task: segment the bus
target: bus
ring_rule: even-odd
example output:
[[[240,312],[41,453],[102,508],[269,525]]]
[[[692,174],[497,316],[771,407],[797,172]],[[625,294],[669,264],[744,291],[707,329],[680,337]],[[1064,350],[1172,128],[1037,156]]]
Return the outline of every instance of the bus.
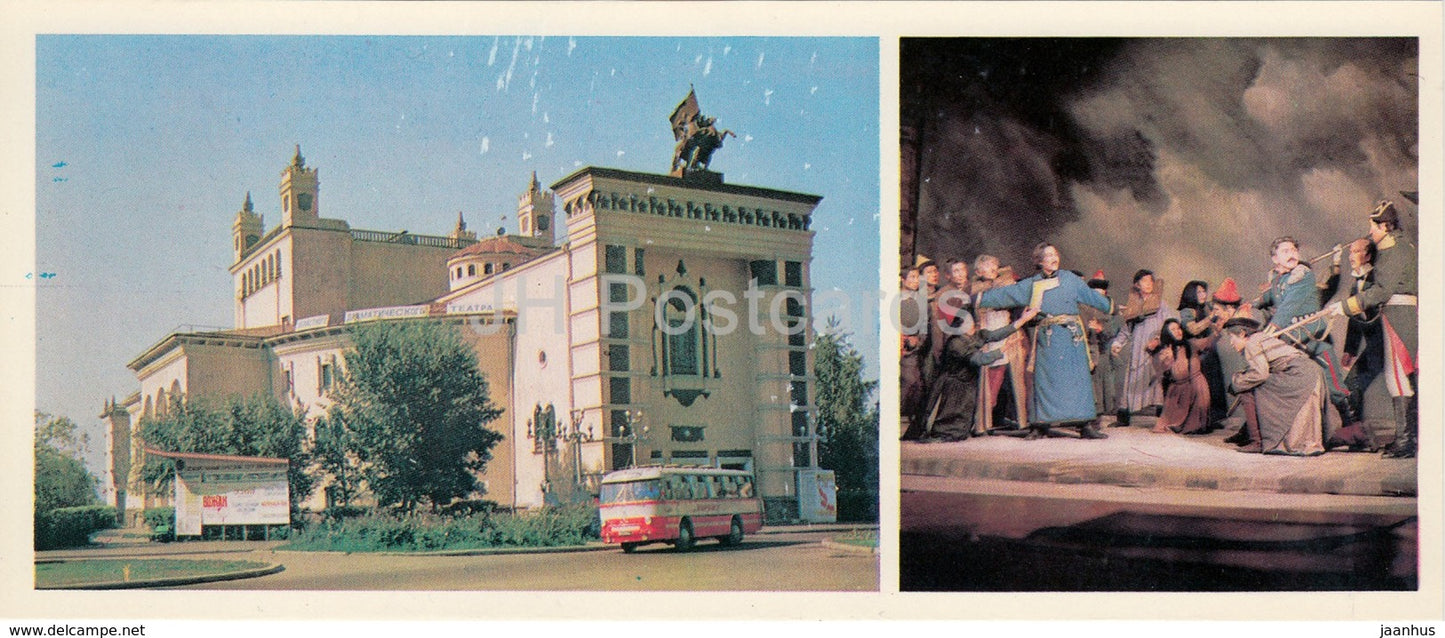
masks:
[[[724,546],[738,545],[746,533],[756,533],[762,526],[764,507],[757,495],[752,473],[742,471],[702,467],[648,466],[611,472],[602,479],[599,501],[603,542],[611,544],[619,544],[624,552],[631,553],[640,545],[662,542],[672,544],[677,550],[686,551],[700,538],[716,538]]]

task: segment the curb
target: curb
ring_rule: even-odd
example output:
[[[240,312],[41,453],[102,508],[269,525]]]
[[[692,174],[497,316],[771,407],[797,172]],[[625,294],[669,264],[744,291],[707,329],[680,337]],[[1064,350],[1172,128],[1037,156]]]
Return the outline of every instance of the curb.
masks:
[[[418,552],[380,551],[375,552],[359,551],[352,552],[325,550],[275,549],[272,553],[283,554],[291,553],[298,554],[321,555],[331,554],[340,555],[414,556],[433,557],[460,556],[513,555],[565,553],[612,550],[619,549],[618,546],[599,543],[590,543],[582,546],[533,547],[506,547],[427,551]]]
[[[79,555],[71,554],[59,556],[36,557],[35,562],[59,562],[85,560],[98,560],[136,558],[154,558],[177,557],[200,555],[246,553],[268,551],[264,548],[212,549],[205,549],[193,551],[167,552],[157,551],[162,548],[155,548],[151,551],[118,553],[99,555]],[[94,547],[89,550],[119,549],[123,548]],[[46,550],[72,552],[86,550]]]
[[[36,590],[107,590],[168,587],[252,578],[279,573],[285,569],[284,564],[272,563],[265,566],[253,569],[198,576],[129,581],[118,581],[41,587],[37,586]],[[63,560],[51,560],[45,562],[67,562]]]
[[[877,547],[867,547],[836,542],[829,540],[824,540],[819,543],[824,547],[831,550],[854,554],[875,556],[879,553]]]
[[[766,527],[755,534],[759,536],[764,535],[776,535],[810,533],[824,533],[866,531],[878,531],[879,527],[877,523],[861,523],[855,524],[840,523],[832,524]]]

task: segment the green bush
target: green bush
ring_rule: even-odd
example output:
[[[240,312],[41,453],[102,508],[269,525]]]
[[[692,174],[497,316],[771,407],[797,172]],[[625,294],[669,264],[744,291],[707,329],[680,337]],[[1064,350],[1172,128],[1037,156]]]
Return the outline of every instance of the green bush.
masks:
[[[878,522],[878,495],[876,491],[861,489],[839,489],[836,493],[838,517],[838,522]]]
[[[78,507],[60,508],[35,514],[34,537],[35,549],[42,550],[88,545],[90,533],[100,530],[116,527],[116,508],[105,506]]]
[[[581,544],[597,537],[594,528],[598,510],[592,505],[576,505],[516,514],[491,512],[456,516],[413,514],[398,516],[379,514],[347,519],[328,519],[295,534],[295,540],[287,545],[287,549],[357,552],[386,551],[426,551],[507,547],[543,547]]]
[[[460,516],[469,516],[479,514],[488,514],[496,510],[499,505],[494,501],[483,499],[470,499],[466,500],[458,500],[440,509],[440,513],[447,516],[459,517]]]
[[[151,539],[155,541],[169,542],[175,540],[175,507],[158,507],[144,510],[142,515],[146,526],[151,530]]]
[[[321,513],[323,519],[329,521],[337,521],[365,516],[371,512],[371,508],[358,505],[336,505],[324,509]]]

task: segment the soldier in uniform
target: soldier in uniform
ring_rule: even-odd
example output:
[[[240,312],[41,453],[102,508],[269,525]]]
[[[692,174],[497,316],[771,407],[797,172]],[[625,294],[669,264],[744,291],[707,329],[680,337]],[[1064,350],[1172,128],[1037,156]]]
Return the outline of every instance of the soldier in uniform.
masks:
[[[1414,246],[1405,236],[1400,227],[1399,213],[1392,201],[1381,201],[1369,216],[1369,238],[1377,247],[1372,281],[1367,282],[1360,291],[1341,301],[1333,303],[1327,308],[1331,313],[1359,317],[1368,312],[1379,312],[1384,335],[1385,368],[1373,383],[1385,383],[1392,400],[1395,425],[1395,439],[1384,452],[1386,456],[1394,458],[1412,458],[1416,455],[1417,437],[1417,400],[1415,392],[1418,337],[1417,328],[1417,254]]]
[[[1379,386],[1367,396],[1366,390],[1384,368],[1385,359],[1382,323],[1371,311],[1344,321],[1343,346],[1340,363],[1347,369],[1346,386],[1350,392],[1352,413],[1360,419],[1342,428],[1326,441],[1326,449],[1347,447],[1349,451],[1378,452],[1371,421],[1385,421],[1393,428],[1392,408],[1375,399],[1390,396]],[[1334,266],[1324,291],[1341,301],[1359,293],[1371,284],[1374,278],[1373,268],[1376,252],[1376,246],[1367,236],[1348,243],[1349,265],[1348,277],[1344,277],[1339,266]],[[1344,249],[1344,245],[1339,245],[1335,253],[1337,260]]]
[[[1308,265],[1299,260],[1299,242],[1292,237],[1282,236],[1274,240],[1271,247],[1271,259],[1274,265],[1267,288],[1253,304],[1254,309],[1273,311],[1266,325],[1283,341],[1301,349],[1323,368],[1331,402],[1339,412],[1344,423],[1354,422],[1349,405],[1349,394],[1344,384],[1344,372],[1338,361],[1328,334],[1328,324],[1322,317],[1294,327],[1299,320],[1321,311],[1320,290],[1315,275]]]

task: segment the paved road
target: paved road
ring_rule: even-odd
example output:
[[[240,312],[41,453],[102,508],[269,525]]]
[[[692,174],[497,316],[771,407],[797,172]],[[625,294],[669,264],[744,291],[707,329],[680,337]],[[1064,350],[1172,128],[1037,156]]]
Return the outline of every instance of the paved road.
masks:
[[[235,590],[607,590],[872,591],[878,590],[879,568],[876,556],[829,549],[819,543],[837,532],[800,532],[753,535],[736,547],[724,548],[713,542],[702,542],[691,552],[679,553],[664,545],[647,546],[630,555],[615,549],[549,554],[470,556],[401,556],[261,551],[222,555],[285,564],[285,571],[254,579],[193,585],[186,589]]]

